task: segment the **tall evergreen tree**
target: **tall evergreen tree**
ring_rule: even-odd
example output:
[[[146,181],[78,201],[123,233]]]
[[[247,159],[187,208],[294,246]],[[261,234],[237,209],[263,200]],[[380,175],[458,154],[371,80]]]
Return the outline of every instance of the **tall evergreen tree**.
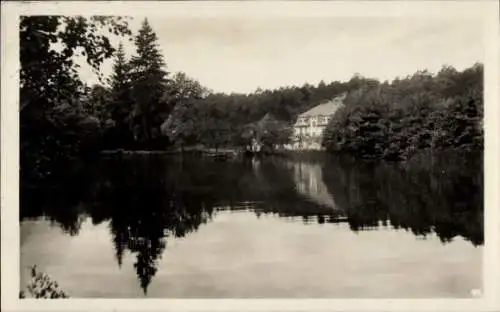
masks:
[[[123,45],[121,42],[117,51],[112,74],[110,78],[110,82],[112,98],[109,108],[110,117],[113,120],[114,126],[112,130],[112,138],[116,145],[122,147],[132,140],[131,123],[131,118],[134,107],[131,95],[131,87],[130,64],[127,62]]]
[[[163,96],[167,90],[167,78],[168,72],[164,69],[166,65],[158,47],[158,38],[149,23],[147,19],[145,19],[138,34],[135,39],[135,43],[138,54],[131,59],[131,74],[133,86],[132,91],[132,95],[135,105],[133,114],[134,132],[135,138],[144,142],[149,142],[160,134],[160,126],[167,116],[171,109],[168,104],[163,100]]]

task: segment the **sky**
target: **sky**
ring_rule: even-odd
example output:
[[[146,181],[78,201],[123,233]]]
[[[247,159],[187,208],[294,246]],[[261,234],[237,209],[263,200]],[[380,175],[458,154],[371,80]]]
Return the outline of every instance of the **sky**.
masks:
[[[168,71],[173,72],[183,71],[189,76],[198,80],[205,86],[216,92],[254,92],[257,88],[270,89],[294,85],[316,84],[323,80],[328,83],[336,80],[345,81],[357,74],[381,80],[391,80],[397,77],[402,77],[424,69],[435,72],[446,64],[462,69],[484,61],[483,26],[478,20],[461,18],[357,17],[314,16],[268,17],[259,18],[253,17],[238,18],[222,17],[164,17],[154,16],[147,18],[159,39],[159,47],[165,57]],[[145,17],[140,16],[129,22],[134,34]],[[95,76],[84,69],[81,77],[90,83],[97,81]],[[131,55],[135,50],[133,43],[126,42],[126,52]],[[109,60],[103,67],[103,72],[108,75],[112,66]]]

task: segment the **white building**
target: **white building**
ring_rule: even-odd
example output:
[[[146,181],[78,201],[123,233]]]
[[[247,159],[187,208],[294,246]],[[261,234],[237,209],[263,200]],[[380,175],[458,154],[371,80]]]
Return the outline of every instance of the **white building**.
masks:
[[[322,136],[325,129],[328,123],[338,109],[344,106],[343,100],[344,100],[346,94],[343,94],[327,102],[321,104],[297,116],[297,120],[293,127],[293,132],[292,143],[287,146],[289,149],[298,150],[318,150],[322,148],[321,146]]]

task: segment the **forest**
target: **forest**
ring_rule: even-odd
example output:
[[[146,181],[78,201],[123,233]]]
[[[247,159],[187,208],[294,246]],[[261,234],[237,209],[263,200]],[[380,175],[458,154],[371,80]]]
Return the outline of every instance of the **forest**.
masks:
[[[288,86],[273,90],[257,89],[249,94],[226,94],[213,92],[183,72],[169,73],[166,57],[160,52],[157,35],[146,18],[137,34],[132,34],[125,17],[94,16],[89,18],[57,16],[26,16],[21,18],[20,31],[20,135],[22,179],[44,179],[57,175],[56,168],[73,159],[91,159],[104,150],[177,150],[196,145],[212,148],[245,146],[257,134],[268,148],[291,141],[291,128],[297,115],[339,94],[347,92],[345,106],[333,118],[324,134],[323,145],[329,152],[348,153],[360,158],[397,160],[406,159],[417,151],[445,149],[483,150],[483,65],[478,63],[462,71],[445,65],[436,75],[423,70],[407,77],[382,82],[356,74],[348,81],[321,82],[317,85]],[[74,56],[83,57],[99,76],[101,83],[89,86],[80,79]],[[121,42],[131,41],[135,46],[135,54],[127,58],[122,42],[114,48],[110,36],[121,37]],[[113,69],[110,77],[104,77],[99,69],[106,59],[113,59]]]

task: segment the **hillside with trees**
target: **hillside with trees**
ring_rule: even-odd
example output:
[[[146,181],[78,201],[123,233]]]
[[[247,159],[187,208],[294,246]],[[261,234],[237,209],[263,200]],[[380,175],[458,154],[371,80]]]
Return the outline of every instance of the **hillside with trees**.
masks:
[[[328,125],[324,135],[323,145],[331,152],[347,153],[363,158],[396,160],[405,159],[422,150],[432,151],[436,150],[453,149],[468,151],[482,151],[483,144],[483,64],[476,64],[460,72],[452,67],[443,67],[439,73],[433,75],[426,71],[421,71],[403,79],[397,79],[390,83],[381,83],[366,85],[359,89],[351,91],[345,99],[346,106],[340,109]]]

